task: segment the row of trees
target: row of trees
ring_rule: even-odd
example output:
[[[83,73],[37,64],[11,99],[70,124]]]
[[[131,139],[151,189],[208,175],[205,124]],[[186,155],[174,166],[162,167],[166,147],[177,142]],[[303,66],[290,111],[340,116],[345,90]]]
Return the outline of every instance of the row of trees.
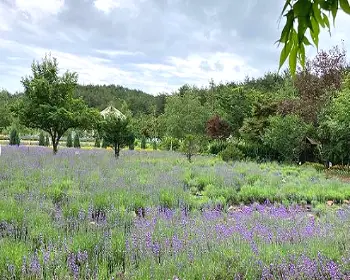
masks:
[[[221,152],[228,148],[225,154],[234,157],[247,157],[257,160],[299,161],[314,160],[324,162],[330,160],[336,163],[348,163],[350,159],[350,153],[348,149],[350,138],[348,130],[350,126],[350,119],[348,115],[350,108],[350,79],[345,50],[337,46],[327,51],[320,51],[315,58],[306,60],[305,67],[298,69],[294,78],[286,71],[280,74],[276,73],[267,73],[264,77],[257,79],[247,79],[242,83],[215,84],[211,82],[209,87],[201,88],[185,85],[170,96],[167,96],[163,114],[159,115],[153,114],[134,118],[138,133],[148,137],[165,139],[169,137],[185,140],[192,139],[189,143],[197,142],[197,150],[213,152]]]
[[[350,122],[347,113],[350,109],[350,80],[345,51],[337,46],[328,51],[320,51],[314,59],[307,60],[304,68],[299,69],[294,78],[286,71],[282,73],[269,73],[258,79],[247,79],[241,83],[216,84],[212,82],[206,87],[200,88],[186,84],[170,95],[163,95],[157,99],[144,93],[140,94],[140,100],[150,100],[146,108],[137,107],[131,110],[127,101],[120,99],[119,105],[110,100],[125,115],[113,114],[103,117],[99,112],[101,108],[88,106],[86,98],[92,95],[93,89],[104,89],[93,93],[106,103],[109,97],[114,96],[113,89],[119,90],[123,87],[107,86],[95,87],[87,86],[86,90],[89,94],[78,96],[83,87],[77,85],[77,73],[66,72],[60,76],[56,59],[47,56],[40,62],[34,62],[32,66],[32,75],[22,79],[24,93],[13,95],[2,92],[0,96],[6,106],[0,106],[3,116],[0,121],[1,127],[8,127],[12,122],[17,121],[16,125],[45,131],[50,137],[54,153],[62,136],[69,136],[70,129],[80,129],[95,137],[97,142],[103,141],[104,145],[114,146],[116,156],[119,156],[120,148],[126,145],[132,146],[136,138],[141,139],[144,144],[146,139],[162,141],[162,146],[174,150],[181,147],[186,151],[189,161],[195,152],[221,153],[225,159],[247,157],[257,160],[273,160],[290,161],[307,160],[311,158],[321,161],[346,162],[350,161],[350,153],[347,148],[350,141],[348,129]],[[316,148],[310,150],[309,143],[304,139],[311,139]],[[313,153],[313,157],[309,157],[307,153]]]

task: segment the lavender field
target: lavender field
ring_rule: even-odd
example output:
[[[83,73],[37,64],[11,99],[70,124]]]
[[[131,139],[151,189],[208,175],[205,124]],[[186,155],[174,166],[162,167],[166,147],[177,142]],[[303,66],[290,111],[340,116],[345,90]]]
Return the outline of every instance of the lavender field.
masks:
[[[324,175],[311,168],[295,166],[283,166],[272,163],[258,164],[249,162],[225,163],[215,157],[196,156],[190,165],[182,154],[166,152],[123,151],[117,161],[111,151],[62,149],[54,156],[49,148],[29,147],[10,147],[4,146],[0,158],[0,279],[228,279],[350,279],[350,185],[333,179],[326,179]],[[327,207],[326,202],[331,200],[334,205]]]

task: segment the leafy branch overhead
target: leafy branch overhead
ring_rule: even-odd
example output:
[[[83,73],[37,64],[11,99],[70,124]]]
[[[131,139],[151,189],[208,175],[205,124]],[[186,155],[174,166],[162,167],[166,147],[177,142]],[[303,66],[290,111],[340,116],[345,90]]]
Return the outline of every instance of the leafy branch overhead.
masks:
[[[333,18],[333,25],[335,24],[335,20],[339,9],[342,9],[345,13],[350,15],[350,5],[348,0],[287,0],[280,15],[286,17],[286,22],[282,31],[280,38],[277,42],[284,45],[280,55],[279,69],[283,66],[288,57],[289,59],[290,74],[295,75],[297,62],[303,67],[305,66],[305,46],[312,45],[311,40],[316,48],[318,48],[320,29],[325,28],[330,32],[330,23],[329,18]]]

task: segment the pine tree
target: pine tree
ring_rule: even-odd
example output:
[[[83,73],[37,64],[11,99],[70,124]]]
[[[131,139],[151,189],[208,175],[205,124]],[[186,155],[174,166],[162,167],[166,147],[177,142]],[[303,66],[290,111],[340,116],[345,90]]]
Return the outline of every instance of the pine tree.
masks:
[[[19,146],[20,144],[20,138],[18,133],[16,129],[12,129],[10,133],[10,140],[9,144],[11,145],[15,145]]]
[[[104,139],[102,141],[102,148],[106,148],[105,149],[109,146],[108,142]]]
[[[49,137],[50,136],[46,135],[45,140],[45,146],[48,146],[46,147],[50,146],[50,142]]]
[[[155,141],[154,140],[152,144],[153,146],[153,150],[157,150],[157,142]]]
[[[43,132],[41,131],[39,135],[39,146],[45,146],[45,137]]]
[[[69,131],[67,138],[66,146],[69,148],[73,147],[72,133],[70,132]]]
[[[75,147],[73,148],[80,148],[80,142],[79,135],[76,133],[75,133],[73,146]]]
[[[144,137],[142,137],[141,142],[141,149],[146,149],[146,138]]]
[[[93,145],[97,148],[100,148],[101,145],[100,140],[101,139],[97,138],[95,140],[95,144]]]

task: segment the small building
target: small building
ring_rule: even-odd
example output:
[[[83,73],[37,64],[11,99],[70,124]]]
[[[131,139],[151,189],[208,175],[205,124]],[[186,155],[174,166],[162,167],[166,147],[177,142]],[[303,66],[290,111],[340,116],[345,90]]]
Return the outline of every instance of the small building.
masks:
[[[100,113],[103,117],[104,118],[108,115],[113,115],[121,119],[125,119],[127,117],[119,111],[119,110],[112,106],[109,106],[102,111]]]
[[[320,161],[319,154],[319,149],[318,149],[321,144],[317,141],[309,137],[305,137],[303,141],[303,147],[302,152],[300,156],[300,162],[304,163],[307,162],[318,162]]]

